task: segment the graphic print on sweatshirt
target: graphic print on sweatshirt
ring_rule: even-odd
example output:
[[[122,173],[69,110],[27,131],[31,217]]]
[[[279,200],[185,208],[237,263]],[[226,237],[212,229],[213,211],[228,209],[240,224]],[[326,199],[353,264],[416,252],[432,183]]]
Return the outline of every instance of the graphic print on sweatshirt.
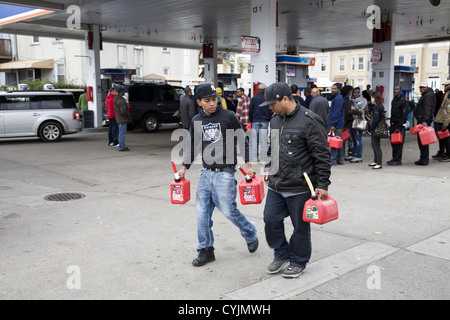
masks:
[[[206,125],[202,125],[202,128],[204,139],[213,143],[218,142],[216,141],[220,140],[221,134],[221,124],[219,123],[209,123]]]

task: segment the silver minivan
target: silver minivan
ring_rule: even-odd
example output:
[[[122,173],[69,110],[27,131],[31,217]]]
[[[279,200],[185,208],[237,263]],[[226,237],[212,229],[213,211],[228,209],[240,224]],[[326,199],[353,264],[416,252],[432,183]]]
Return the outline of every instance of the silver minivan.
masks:
[[[0,138],[37,136],[42,140],[46,142],[55,142],[60,140],[62,135],[75,133],[82,131],[82,121],[73,94],[62,91],[10,91],[6,92],[0,92]]]

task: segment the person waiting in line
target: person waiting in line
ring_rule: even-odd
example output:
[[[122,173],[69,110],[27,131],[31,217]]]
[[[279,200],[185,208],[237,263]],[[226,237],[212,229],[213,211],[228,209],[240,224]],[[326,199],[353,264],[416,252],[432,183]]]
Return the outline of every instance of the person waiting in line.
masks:
[[[353,163],[362,162],[363,146],[363,138],[364,130],[356,130],[352,128],[353,121],[357,120],[363,120],[365,115],[365,109],[367,106],[367,100],[361,96],[360,87],[353,88],[352,97],[349,99],[352,103],[350,114],[352,118],[349,127],[350,132],[352,141],[352,149],[351,151],[352,157],[349,162]]]
[[[391,144],[392,148],[392,159],[386,162],[388,165],[393,166],[402,165],[402,160],[403,146],[405,141],[406,135],[405,136],[406,130],[404,126],[407,122],[409,110],[409,103],[403,96],[401,87],[397,85],[398,86],[394,86],[394,97],[391,103],[390,128],[390,134],[397,133],[402,133],[402,144]]]
[[[382,95],[378,92],[374,92],[372,95],[371,101],[373,105],[371,113],[371,119],[369,124],[370,132],[374,132],[373,131],[381,121],[384,121],[383,114],[384,116],[385,111],[384,107],[382,103]],[[381,138],[376,137],[371,133],[371,139],[372,147],[374,154],[374,161],[368,165],[375,169],[382,169],[382,157],[381,142]]]
[[[435,94],[432,88],[429,88],[427,82],[423,82],[419,84],[419,89],[422,95],[414,111],[414,116],[418,123],[423,125],[424,127],[431,126],[433,119],[436,102]],[[414,164],[424,166],[428,165],[429,161],[429,145],[422,145],[419,134],[417,136],[418,144],[420,152],[420,159]]]
[[[323,123],[326,129],[328,117],[329,111],[329,106],[328,101],[325,97],[321,96],[320,91],[318,88],[312,88],[311,93],[312,99],[310,105],[310,110],[314,112],[320,116],[323,121]]]
[[[123,97],[127,90],[123,87],[119,87],[117,90],[117,94],[114,99],[114,109],[119,129],[118,137],[119,145],[118,150],[122,152],[125,151],[130,151],[130,149],[125,146],[125,138],[128,124],[132,122],[132,120],[128,106],[127,101]]]
[[[107,110],[107,117],[109,122],[108,129],[108,145],[111,146],[117,147],[119,146],[118,137],[118,126],[117,122],[115,118],[114,103],[114,99],[117,93],[116,88],[111,88],[107,97],[105,102],[105,106]]]
[[[245,93],[244,89],[242,88],[237,88],[238,103],[236,113],[236,117],[237,115],[238,119],[243,126],[246,131],[246,127],[249,123],[249,112],[250,100],[251,100]]]
[[[449,128],[450,122],[450,80],[444,82],[444,86],[445,96],[443,97],[441,105],[436,115],[435,121],[437,125],[437,129],[441,131],[445,131]],[[432,158],[443,162],[450,162],[450,137],[439,140],[439,152]]]
[[[345,126],[346,112],[344,105],[344,100],[340,92],[342,85],[341,83],[334,83],[331,89],[332,94],[331,97],[332,100],[329,113],[327,125],[330,131],[330,135],[336,135],[342,137],[342,132]],[[344,151],[343,147],[339,149],[331,148],[331,159],[332,165],[344,165]]]
[[[304,89],[305,101],[304,99],[305,104],[304,106],[309,109],[310,108],[310,104],[313,97],[312,98],[311,92],[311,88],[308,87]]]
[[[353,103],[350,99],[350,97],[352,93],[353,87],[349,85],[345,85],[340,91],[343,99],[344,100],[345,118],[344,130],[350,130],[353,120],[351,109]],[[353,140],[349,139],[350,140],[344,141],[343,145],[344,155],[347,146],[348,144],[348,156],[343,159],[348,160],[352,160]]]
[[[273,113],[268,106],[260,107],[261,104],[265,102],[265,92],[266,88],[267,88],[265,84],[260,83],[258,87],[259,92],[256,96],[252,97],[250,101],[249,112],[249,120],[251,124],[252,131],[251,135],[252,139],[250,146],[251,148],[250,159],[252,162],[258,160],[258,156],[261,161],[266,161],[267,159],[268,133],[269,122],[273,114]],[[261,145],[259,150],[259,144]]]
[[[295,100],[299,102],[300,105],[305,106],[305,102],[303,98],[302,98],[300,94],[300,90],[296,84],[294,84],[290,86],[291,92]]]

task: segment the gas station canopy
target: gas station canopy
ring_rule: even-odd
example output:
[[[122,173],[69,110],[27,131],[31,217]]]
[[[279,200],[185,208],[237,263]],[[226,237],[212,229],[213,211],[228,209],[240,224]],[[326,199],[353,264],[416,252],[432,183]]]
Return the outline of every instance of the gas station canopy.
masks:
[[[0,1],[0,11],[4,13],[9,5],[26,7],[29,11],[39,9],[18,18],[10,19],[0,14],[0,32],[5,33],[63,38],[85,39],[85,32],[92,25],[101,25],[103,41],[129,44],[201,49],[202,44],[212,38],[217,39],[218,50],[241,51],[241,39],[243,35],[250,36],[250,13],[259,11],[257,1],[230,0],[226,1],[202,0],[190,1],[166,0],[162,1],[136,0],[125,1],[121,0],[16,0],[14,1]],[[287,52],[291,46],[303,51],[327,51],[368,47],[372,47],[372,31],[367,26],[370,5],[378,5],[382,18],[394,16],[396,45],[448,40],[450,36],[450,6],[447,0],[363,0],[359,1],[341,0],[279,0],[278,4],[277,35],[277,52]],[[77,28],[68,28],[68,20],[72,19],[76,13],[71,6],[77,6],[81,22]]]

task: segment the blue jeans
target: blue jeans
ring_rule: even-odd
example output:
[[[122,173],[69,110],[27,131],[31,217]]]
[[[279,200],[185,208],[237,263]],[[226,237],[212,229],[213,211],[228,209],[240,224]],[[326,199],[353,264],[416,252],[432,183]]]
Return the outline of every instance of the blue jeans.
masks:
[[[310,197],[310,193],[306,193],[285,198],[279,193],[269,189],[267,195],[264,213],[265,231],[266,237],[269,247],[274,248],[274,259],[279,260],[290,259],[291,264],[296,266],[305,267],[310,259],[312,249],[311,242],[310,223],[304,222],[302,216],[305,203]],[[294,230],[288,243],[285,236],[284,219],[290,217]]]
[[[213,172],[207,169],[203,168],[199,180],[196,197],[197,221],[197,231],[199,243],[197,249],[199,251],[204,248],[213,246],[214,242],[214,238],[212,230],[213,223],[212,216],[213,212],[216,206],[232,223],[238,227],[247,244],[253,242],[257,239],[257,231],[254,225],[249,222],[246,218],[237,208],[236,201],[236,182],[234,173],[220,172]]]
[[[331,160],[332,164],[337,164],[335,163],[343,164],[344,162],[344,144],[343,147],[339,149],[331,148]],[[343,129],[336,129],[335,132],[336,136],[341,136],[342,138],[342,133]]]
[[[108,132],[108,136],[109,144],[113,143],[115,145],[119,144],[118,143],[118,125],[115,118],[108,118],[109,122]]]
[[[362,158],[363,146],[363,135],[364,131],[358,131],[351,128],[350,127],[350,131],[352,142],[353,140],[351,151],[351,155],[355,158]]]
[[[252,122],[252,138],[250,158],[251,161],[256,161],[258,158],[258,146],[261,142],[261,146],[260,150],[259,155],[261,161],[267,161],[268,141],[268,132],[269,122]]]
[[[125,148],[125,139],[127,128],[127,124],[120,124],[120,123],[118,124],[119,130],[118,137],[119,145],[118,149],[120,150],[124,150]]]

